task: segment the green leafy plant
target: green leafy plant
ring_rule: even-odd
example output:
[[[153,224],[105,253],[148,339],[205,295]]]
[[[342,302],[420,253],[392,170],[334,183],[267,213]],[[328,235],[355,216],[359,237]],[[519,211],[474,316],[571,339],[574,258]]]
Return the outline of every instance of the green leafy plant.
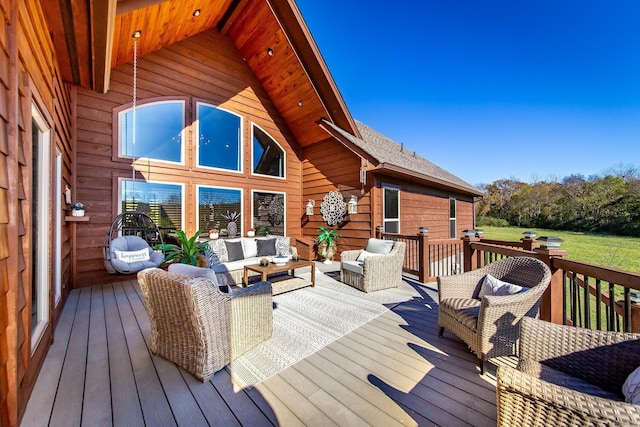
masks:
[[[161,250],[165,253],[165,257],[164,262],[173,262],[194,265],[198,265],[198,255],[206,248],[206,243],[202,242],[197,242],[197,239],[203,231],[199,230],[191,237],[188,237],[184,231],[174,231],[180,245],[166,243],[156,245],[155,248]]]
[[[333,256],[336,250],[336,240],[340,237],[338,233],[335,229],[330,229],[324,226],[319,226],[319,233],[316,239],[316,245],[318,250],[318,254],[323,257],[325,261],[329,261],[333,259]]]
[[[271,226],[264,224],[266,225],[262,225],[257,229],[256,234],[258,236],[265,236],[271,233]]]

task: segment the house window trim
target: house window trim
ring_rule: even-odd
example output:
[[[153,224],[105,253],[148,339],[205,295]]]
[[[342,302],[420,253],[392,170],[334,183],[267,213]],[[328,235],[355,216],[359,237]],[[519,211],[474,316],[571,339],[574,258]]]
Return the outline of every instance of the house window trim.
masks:
[[[238,237],[244,236],[244,224],[245,220],[244,215],[244,189],[237,187],[230,187],[200,184],[195,184],[195,226],[199,228],[200,208],[199,198],[201,188],[214,189],[230,190],[239,191],[240,195],[240,215],[241,213],[240,221],[238,229]],[[220,229],[225,228],[221,223]],[[201,231],[207,231],[206,229]]]
[[[250,172],[251,176],[255,176],[263,178],[268,178],[280,180],[286,180],[287,176],[287,152],[279,142],[268,132],[262,127],[253,122],[250,122],[251,125],[250,130],[251,136],[250,134],[251,157]],[[254,127],[258,128],[274,141],[283,154],[283,177],[277,176],[262,174],[254,172],[254,151],[253,147],[254,131]]]
[[[458,209],[457,202],[457,198],[450,196],[449,199],[449,238],[452,239],[456,239],[457,237],[457,215]],[[455,216],[451,218],[451,201],[453,200],[455,204],[455,209],[454,207],[455,212]],[[454,230],[453,237],[451,231],[452,220],[454,224],[455,224],[453,230]]]
[[[180,186],[181,190],[181,220],[180,229],[185,231],[185,223],[187,214],[186,209],[187,204],[186,197],[186,183],[182,182],[177,182],[158,180],[140,180],[136,179],[136,182],[142,182],[154,184],[164,184]],[[123,213],[122,206],[122,183],[125,181],[133,181],[132,177],[120,176],[114,179],[117,179],[116,192],[115,198],[117,207],[116,216]]]
[[[182,102],[182,129],[181,134],[182,140],[180,154],[181,162],[176,162],[142,156],[138,156],[138,160],[142,160],[146,162],[173,165],[186,167],[186,152],[187,145],[192,143],[189,137],[188,126],[188,119],[191,115],[189,97],[171,96],[163,96],[137,101],[136,108],[147,106],[149,104]],[[120,127],[120,117],[134,106],[132,102],[120,105],[112,110],[112,162],[131,163],[133,156],[123,155],[121,151],[121,143],[120,138],[121,134]]]
[[[256,228],[253,220],[254,218],[253,214],[255,206],[254,205],[254,193],[262,193],[279,194],[283,195],[283,203],[284,207],[283,220],[283,225],[284,235],[287,236],[287,193],[285,192],[276,191],[264,189],[258,189],[252,188],[250,193],[250,202],[251,208],[250,212],[251,216],[251,227]]]
[[[387,221],[386,214],[386,199],[385,190],[395,190],[398,194],[398,219],[393,218],[388,221],[397,221],[398,225],[398,234],[402,233],[401,232],[401,188],[396,186],[390,185],[382,185],[382,196],[383,204],[382,208],[383,222],[383,226],[386,233],[386,225]]]
[[[193,99],[193,135],[191,143],[195,154],[194,158],[195,168],[200,170],[215,171],[236,174],[244,174],[244,126],[245,118],[240,114],[209,101],[201,99]],[[199,165],[200,155],[198,140],[200,122],[198,114],[198,109],[199,105],[205,105],[209,107],[215,108],[238,117],[240,119],[239,128],[239,145],[238,149],[239,157],[238,161],[239,166],[239,170],[234,170],[209,166]]]

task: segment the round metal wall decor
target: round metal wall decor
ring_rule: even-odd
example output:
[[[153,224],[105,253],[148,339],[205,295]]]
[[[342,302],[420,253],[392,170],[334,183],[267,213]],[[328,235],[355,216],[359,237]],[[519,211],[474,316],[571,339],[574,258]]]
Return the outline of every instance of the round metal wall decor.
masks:
[[[324,221],[331,226],[335,225],[341,222],[346,213],[346,204],[341,193],[335,191],[331,191],[326,195],[324,197],[320,209]]]

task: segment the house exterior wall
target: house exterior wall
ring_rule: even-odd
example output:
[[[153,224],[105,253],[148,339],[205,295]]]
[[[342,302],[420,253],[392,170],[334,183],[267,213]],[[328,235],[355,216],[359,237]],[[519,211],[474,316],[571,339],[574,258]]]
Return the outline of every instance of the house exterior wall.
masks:
[[[2,279],[0,289],[0,412],[0,425],[17,425],[24,410],[44,357],[51,342],[54,327],[70,286],[71,278],[70,239],[71,225],[63,222],[61,234],[62,247],[61,276],[62,294],[58,305],[54,304],[53,267],[45,277],[49,285],[49,294],[45,296],[49,313],[46,325],[37,344],[31,343],[31,285],[34,260],[32,256],[32,207],[33,171],[31,133],[32,105],[38,109],[50,132],[51,171],[55,153],[60,152],[62,159],[62,189],[66,185],[73,187],[73,157],[74,153],[69,89],[61,82],[57,57],[52,45],[41,2],[29,0],[24,1],[0,0],[0,275]],[[52,225],[55,214],[64,217],[65,212],[53,212],[53,203],[39,208],[45,209]],[[54,266],[54,250],[49,246],[49,265]],[[54,194],[52,185],[48,192],[50,201],[61,195]],[[54,227],[50,227],[49,241],[54,242]]]
[[[456,238],[462,237],[462,230],[474,228],[474,216],[473,197],[422,185],[392,177],[378,175],[375,181],[375,210],[377,214],[374,218],[374,227],[383,224],[383,188],[386,186],[400,190],[400,234],[411,235],[417,234],[419,228],[424,226],[429,228],[428,236],[433,239],[450,239],[449,230],[449,208],[450,198],[456,198]]]
[[[138,59],[137,90],[139,105],[151,99],[186,99],[187,109],[196,101],[207,102],[242,116],[243,148],[243,173],[238,173],[196,168],[196,146],[187,146],[185,165],[151,162],[136,166],[139,179],[185,184],[184,202],[185,231],[190,234],[196,231],[196,184],[241,189],[243,193],[242,229],[246,230],[250,225],[251,190],[286,192],[286,235],[300,236],[301,176],[302,170],[299,146],[273,106],[271,101],[232,43],[212,29]],[[112,221],[118,213],[117,178],[131,178],[131,160],[117,157],[117,131],[114,127],[114,110],[131,105],[133,64],[127,64],[112,70],[111,89],[104,95],[81,89],[77,90],[77,124],[78,146],[77,166],[78,184],[78,200],[84,203],[90,222],[78,225],[76,249],[78,274],[75,285],[79,287],[102,283],[113,278],[107,274],[103,262],[103,242]],[[272,137],[286,151],[286,180],[251,175],[251,123],[255,123]],[[189,135],[197,131],[193,121],[184,128]]]

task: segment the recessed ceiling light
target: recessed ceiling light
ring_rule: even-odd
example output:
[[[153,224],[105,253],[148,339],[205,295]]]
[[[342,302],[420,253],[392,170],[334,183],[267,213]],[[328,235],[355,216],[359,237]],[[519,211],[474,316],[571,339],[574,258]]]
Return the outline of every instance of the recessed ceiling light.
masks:
[[[303,101],[301,100],[298,101],[298,106],[301,107],[303,106]]]
[[[269,57],[273,57],[274,53],[273,49],[272,48],[268,48],[266,51],[266,52]]]
[[[196,17],[200,16],[201,12],[201,10],[200,9],[196,9],[193,13],[193,16]]]
[[[142,33],[142,31],[141,30],[137,30],[132,34],[132,38],[140,38]]]

